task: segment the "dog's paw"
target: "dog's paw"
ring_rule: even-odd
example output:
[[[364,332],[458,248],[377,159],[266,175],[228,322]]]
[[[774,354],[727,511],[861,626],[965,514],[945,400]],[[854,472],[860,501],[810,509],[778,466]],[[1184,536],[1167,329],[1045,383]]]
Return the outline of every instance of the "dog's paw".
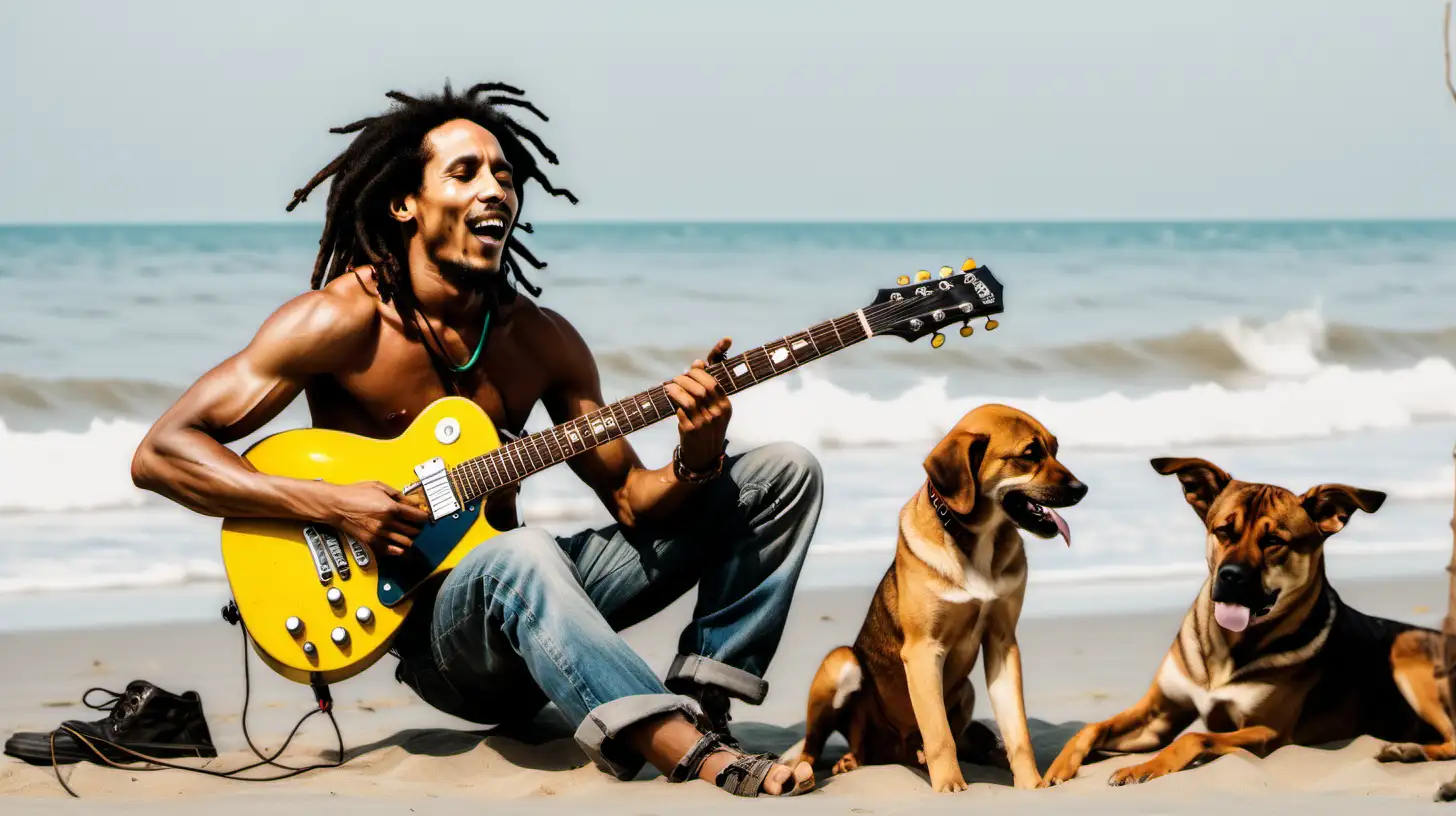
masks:
[[[1052,766],[1041,781],[1038,787],[1046,788],[1062,784],[1076,777],[1080,764],[1069,761],[1065,761],[1059,758]]]
[[[832,774],[836,775],[855,770],[859,767],[859,763],[853,753],[845,753],[836,763],[832,769]]]
[[[1108,779],[1108,786],[1123,786],[1135,784],[1140,784],[1165,775],[1165,771],[1150,762],[1127,767],[1114,772]]]
[[[1445,802],[1456,801],[1456,780],[1451,781],[1440,786],[1433,799],[1438,802]]]
[[[1014,788],[1028,790],[1036,789],[1044,786],[1044,782],[1038,775],[1032,774],[1033,775],[1014,776],[1013,781]]]
[[[962,792],[968,789],[968,785],[961,774],[958,771],[948,778],[938,780],[932,779],[932,784],[933,790],[937,793],[951,793]]]
[[[1376,756],[1376,760],[1383,763],[1398,762],[1422,762],[1428,760],[1422,745],[1411,743],[1391,743],[1384,746]]]

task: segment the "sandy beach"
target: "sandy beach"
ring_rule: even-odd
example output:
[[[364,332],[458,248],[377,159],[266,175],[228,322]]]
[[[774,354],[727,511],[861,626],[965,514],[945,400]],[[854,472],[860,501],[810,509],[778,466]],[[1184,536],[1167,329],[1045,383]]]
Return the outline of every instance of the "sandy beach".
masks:
[[[1342,746],[1284,748],[1263,761],[1242,752],[1135,788],[1108,788],[1109,771],[1138,760],[1115,757],[1086,767],[1075,781],[1053,790],[1019,791],[1010,787],[1009,773],[965,765],[971,791],[946,797],[932,794],[922,773],[901,767],[872,767],[834,778],[821,767],[818,791],[790,802],[738,801],[701,782],[670,787],[648,769],[633,783],[619,783],[588,765],[549,708],[529,734],[498,736],[432,710],[393,680],[393,658],[386,658],[366,673],[333,689],[349,758],[345,766],[278,782],[248,784],[173,771],[146,773],[85,765],[63,771],[84,799],[70,801],[49,771],[7,759],[0,763],[0,791],[8,814],[104,807],[116,813],[220,813],[444,813],[507,806],[511,813],[591,807],[605,814],[667,813],[689,806],[701,813],[767,807],[814,813],[937,811],[973,807],[995,813],[1282,813],[1318,810],[1338,814],[1444,811],[1429,799],[1438,785],[1456,774],[1456,763],[1392,766],[1373,761],[1381,743],[1367,737]],[[238,631],[220,622],[213,624],[13,633],[0,637],[1,726],[5,732],[48,729],[64,718],[93,718],[76,700],[92,685],[118,689],[139,676],[173,691],[199,690],[220,756],[207,767],[234,768],[250,759],[239,726],[243,689]],[[1080,723],[1111,715],[1138,699],[1178,625],[1177,611],[1134,615],[1029,619],[1021,623],[1027,705],[1043,771]],[[871,593],[865,590],[805,591],[798,595],[783,645],[769,677],[773,689],[763,707],[736,706],[735,726],[750,748],[782,751],[801,737],[805,692],[815,664],[829,648],[852,639]],[[1444,612],[1444,575],[1425,580],[1346,582],[1339,585],[1346,600],[1364,611],[1434,626]],[[273,748],[312,701],[307,690],[274,676],[254,661],[250,731],[263,748]],[[656,669],[666,668],[691,595],[661,615],[627,632],[630,640]],[[296,762],[317,761],[333,737],[324,720],[315,717],[288,755]],[[977,719],[991,721],[983,693]],[[832,742],[826,758],[838,757]]]

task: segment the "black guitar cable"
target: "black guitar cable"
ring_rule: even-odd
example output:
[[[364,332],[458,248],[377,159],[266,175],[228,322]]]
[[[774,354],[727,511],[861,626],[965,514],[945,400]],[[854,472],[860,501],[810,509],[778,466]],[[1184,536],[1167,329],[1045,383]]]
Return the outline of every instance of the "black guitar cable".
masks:
[[[242,656],[245,687],[241,724],[246,743],[259,761],[234,769],[225,771],[181,765],[150,756],[109,740],[84,735],[64,725],[50,734],[52,764],[58,781],[66,792],[75,798],[80,798],[62,776],[55,755],[55,735],[63,730],[82,744],[108,765],[120,769],[134,771],[152,771],[172,769],[247,782],[262,782],[282,780],[313,770],[339,767],[346,760],[341,732],[333,711],[333,704],[326,685],[316,682],[312,684],[319,706],[300,718],[280,747],[270,756],[265,756],[252,741],[247,723],[251,692],[251,682],[248,655],[249,633],[239,614],[235,603],[230,602],[223,610],[224,620],[239,625],[242,635]],[[298,767],[284,764],[277,761],[309,718],[324,712],[335,732],[338,744],[337,760]],[[137,767],[112,760],[99,748],[98,744],[151,763],[153,767]],[[280,768],[286,773],[265,777],[246,777],[238,775],[264,765]],[[107,691],[93,688],[87,691],[82,700],[93,691]]]

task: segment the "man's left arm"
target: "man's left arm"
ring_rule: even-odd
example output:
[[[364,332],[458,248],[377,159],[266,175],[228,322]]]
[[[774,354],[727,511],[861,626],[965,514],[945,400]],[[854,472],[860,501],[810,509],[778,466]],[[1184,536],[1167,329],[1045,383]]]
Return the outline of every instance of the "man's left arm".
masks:
[[[686,499],[702,487],[703,483],[679,477],[675,461],[655,469],[646,468],[624,436],[596,447],[569,460],[568,465],[596,493],[617,521],[629,528],[641,521],[660,521],[670,518]],[[710,476],[720,467],[731,410],[729,399],[705,366],[721,359],[732,341],[724,337],[704,360],[695,360],[689,370],[666,384],[665,390],[676,405],[680,444],[678,455],[685,475]],[[542,313],[554,326],[559,341],[553,355],[553,381],[542,399],[554,423],[560,424],[604,407],[598,369],[591,351],[571,324],[553,311],[542,309]]]

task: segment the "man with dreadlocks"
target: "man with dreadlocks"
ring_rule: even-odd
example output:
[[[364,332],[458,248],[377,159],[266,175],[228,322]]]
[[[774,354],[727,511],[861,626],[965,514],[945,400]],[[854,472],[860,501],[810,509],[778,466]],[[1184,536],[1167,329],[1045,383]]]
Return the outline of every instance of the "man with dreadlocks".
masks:
[[[247,347],[203,376],[155,424],[135,454],[134,482],[206,515],[287,518],[333,525],[388,557],[401,555],[429,517],[381,482],[340,485],[261,474],[223,445],[255,432],[302,392],[316,426],[380,438],[396,437],[430,403],[449,394],[471,398],[503,432],[518,431],[539,401],[559,424],[603,406],[595,359],[567,320],[517,293],[516,283],[537,296],[520,265],[543,266],[516,237],[531,228],[518,220],[525,183],[576,201],[546,178],[535,154],[555,165],[557,157],[506,109],[513,107],[547,118],[510,85],[486,84],[418,99],[395,92],[391,110],[334,130],[355,136],[347,149],[295,193],[290,211],[324,180],[332,179],[312,287],[270,315]],[[479,546],[429,591],[422,591],[393,648],[400,660],[396,675],[434,707],[477,723],[521,724],[551,701],[575,724],[577,742],[601,768],[629,779],[648,761],[675,782],[699,776],[740,795],[799,793],[813,786],[812,769],[746,753],[727,732],[729,697],[759,704],[821,503],[819,466],[803,448],[779,443],[724,457],[730,403],[705,366],[724,357],[726,338],[665,387],[677,407],[680,441],[670,465],[648,470],[623,438],[571,458],[571,468],[600,497],[617,523],[562,538],[518,523],[514,491],[492,496],[483,512],[500,534]],[[665,682],[616,633],[664,608],[697,584],[698,602]]]

